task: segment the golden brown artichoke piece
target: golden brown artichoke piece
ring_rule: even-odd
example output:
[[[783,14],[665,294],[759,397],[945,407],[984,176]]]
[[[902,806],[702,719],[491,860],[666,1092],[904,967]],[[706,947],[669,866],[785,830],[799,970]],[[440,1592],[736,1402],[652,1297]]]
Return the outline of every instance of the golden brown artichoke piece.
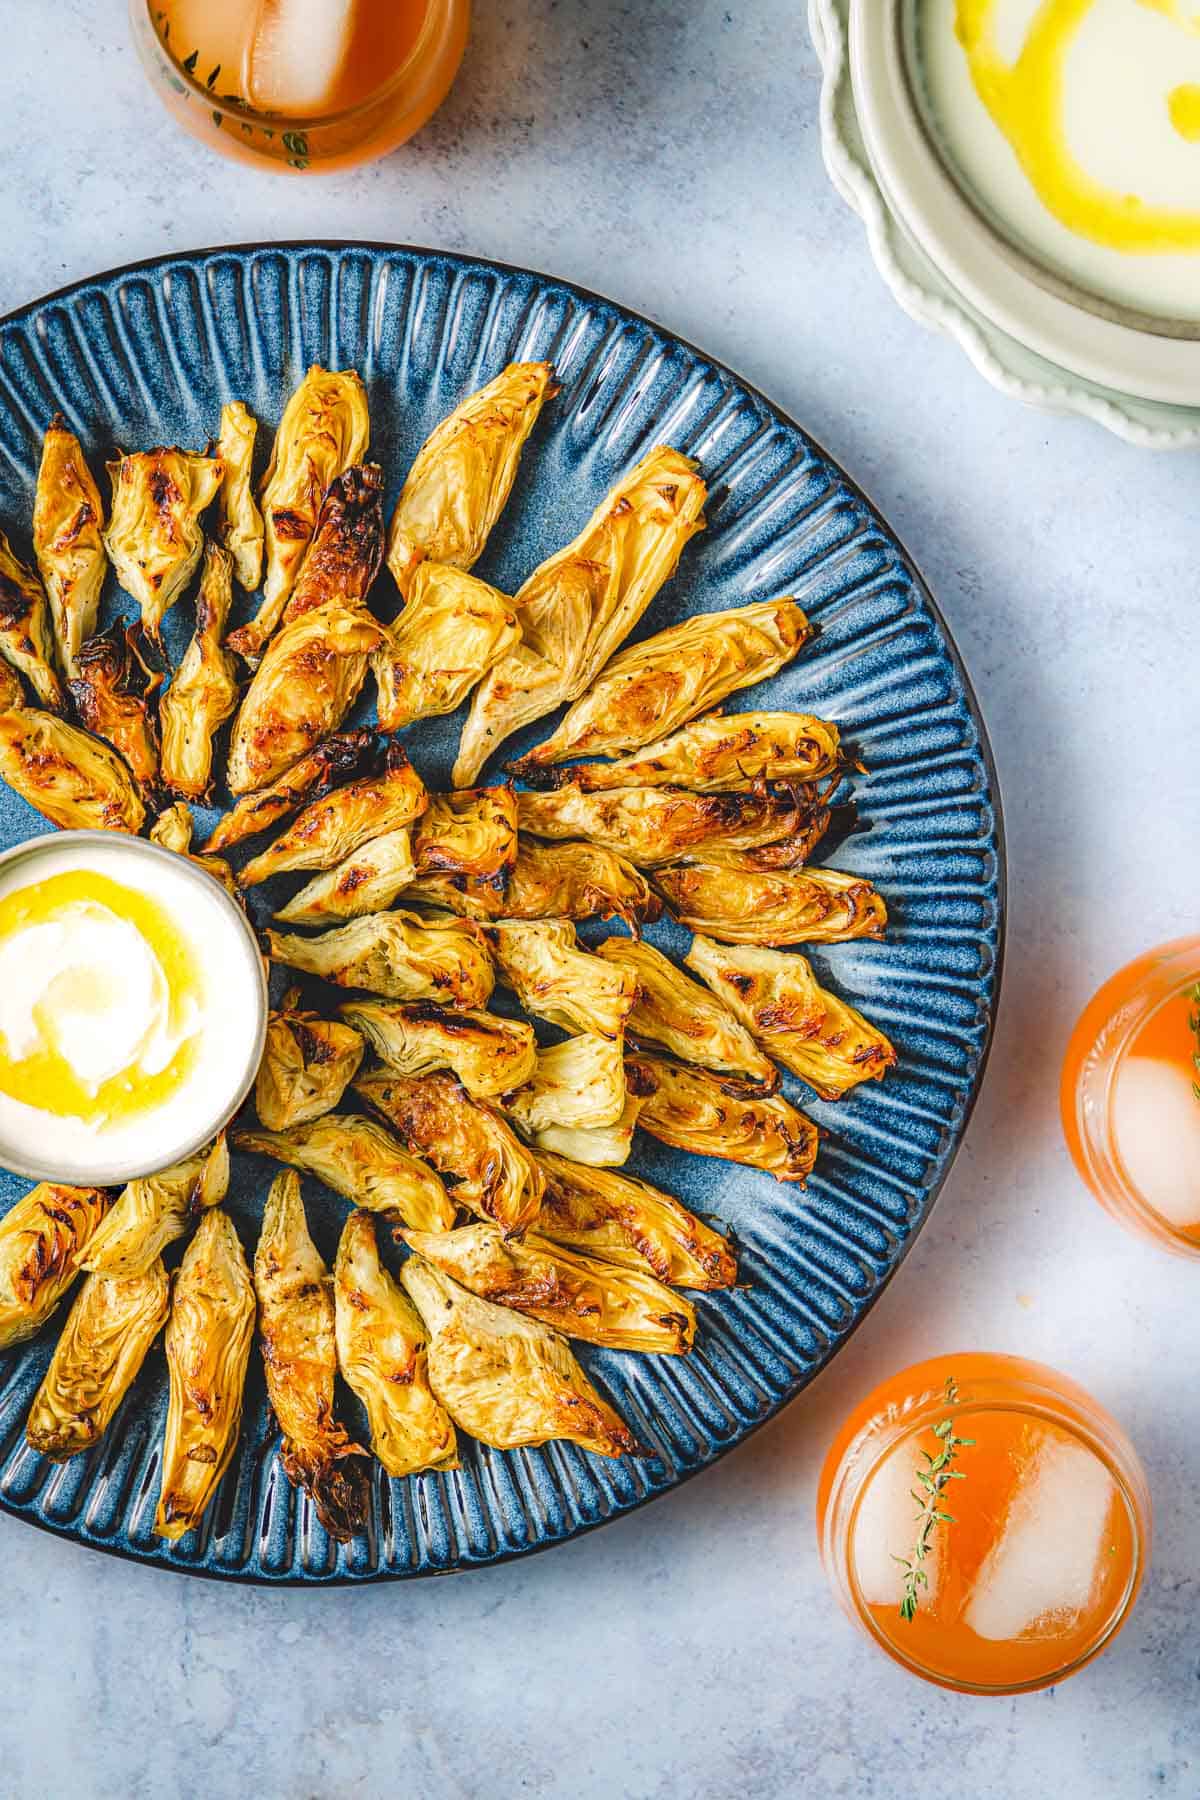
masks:
[[[519,1088],[532,1077],[538,1060],[534,1030],[523,1021],[507,1019],[484,1011],[455,1011],[424,1002],[392,1004],[371,1000],[346,1001],[339,1010],[361,1032],[378,1058],[397,1073],[414,1077],[450,1069],[474,1097],[487,1099]]]
[[[418,1312],[380,1262],[374,1220],[358,1210],[348,1217],[340,1238],[334,1269],[335,1323],[338,1361],[342,1376],[367,1411],[372,1449],[388,1475],[398,1478],[425,1470],[459,1467],[455,1429],[449,1416],[429,1386],[426,1330]]]
[[[171,1243],[181,1237],[205,1209],[221,1204],[228,1190],[230,1162],[226,1138],[223,1131],[206,1150],[156,1174],[129,1181],[78,1257],[79,1267],[118,1279],[142,1275]]]
[[[646,760],[654,759],[654,742],[711,709],[732,692],[767,679],[795,657],[812,634],[803,610],[790,597],[695,616],[621,652],[605,667],[589,691],[572,706],[552,736],[516,764],[521,773],[577,755],[610,756],[648,746]],[[744,786],[745,780],[721,782],[719,786]]]
[[[456,787],[474,780],[490,755],[516,730],[584,692],[673,573],[687,540],[703,527],[702,511],[706,490],[695,463],[675,450],[658,446],[611,490],[579,537],[536,570],[514,598],[522,641],[492,667],[475,693],[453,773]]]
[[[240,1425],[245,1381],[253,1336],[256,1306],[250,1273],[237,1232],[225,1210],[215,1207],[206,1213],[186,1250],[174,1279],[164,1344],[169,1376],[169,1404],[164,1436],[160,1493],[154,1528],[157,1535],[174,1542],[198,1524],[235,1452]]]
[[[66,694],[54,666],[55,647],[47,601],[40,579],[17,558],[4,534],[0,530],[0,657],[14,669],[24,674],[39,701],[54,713],[61,714],[67,711]]]
[[[781,1096],[747,1096],[738,1084],[725,1083],[705,1072],[641,1053],[630,1061],[630,1076],[649,1076],[655,1085],[642,1108],[639,1123],[644,1129],[672,1147],[736,1162],[772,1173],[780,1181],[804,1182],[812,1169],[819,1143],[816,1126]]]
[[[472,926],[462,920],[423,920],[408,912],[397,911],[360,918],[314,937],[267,931],[270,958],[343,987],[367,990],[386,998],[435,1001],[452,1007],[483,1008],[491,996],[495,977],[491,957]]]
[[[269,786],[246,794],[238,800],[232,810],[219,819],[205,847],[209,852],[229,848],[270,828],[311,800],[315,800],[377,760],[378,738],[368,727],[330,736]]]
[[[864,1080],[881,1079],[897,1058],[892,1044],[861,1013],[819,984],[807,960],[796,952],[786,953],[767,948],[722,946],[707,937],[695,936],[685,960],[778,1061],[811,1085],[824,1100],[835,1100]]]
[[[474,1294],[497,1305],[512,1308],[574,1338],[613,1349],[645,1353],[684,1354],[692,1348],[696,1323],[694,1306],[645,1272],[624,1269],[562,1248],[531,1231],[519,1242],[507,1240],[492,1225],[479,1223],[440,1235],[404,1231],[405,1242],[420,1256]]]
[[[107,466],[114,493],[104,543],[121,587],[138,602],[144,627],[155,645],[161,647],[161,624],[167,612],[180,599],[199,563],[204,539],[200,517],[219,492],[225,469],[220,460],[172,448],[160,448],[121,456]]]
[[[68,679],[77,673],[76,660],[81,645],[94,634],[107,563],[103,542],[103,510],[99,492],[75,434],[69,430],[60,412],[51,421],[44,438],[33,512],[34,551],[49,604],[60,667]]]
[[[539,1445],[555,1438],[567,1439],[598,1455],[646,1454],[625,1424],[594,1388],[562,1338],[540,1322],[473,1295],[422,1258],[413,1255],[404,1264],[400,1276],[429,1333],[429,1372],[432,1389],[456,1423],[478,1440],[500,1450]]]
[[[616,1125],[623,1115],[627,1098],[621,1040],[585,1032],[537,1052],[533,1074],[526,1085],[504,1097],[504,1109],[526,1135],[536,1138],[548,1128],[558,1126],[586,1130]]]
[[[277,921],[290,924],[313,925],[334,924],[385,911],[414,880],[416,869],[412,854],[411,833],[405,826],[372,839],[333,868],[317,875],[274,914]]]
[[[334,1304],[328,1272],[309,1234],[298,1175],[287,1169],[274,1180],[267,1199],[253,1270],[268,1396],[282,1433],[280,1460],[288,1479],[309,1493],[324,1529],[335,1539],[346,1542],[364,1524],[366,1509],[364,1451],[350,1439],[334,1413],[334,1386],[337,1365]]]
[[[382,771],[358,779],[309,804],[268,848],[246,864],[239,876],[239,885],[246,889],[283,872],[312,869],[330,870],[371,840],[413,823],[430,805],[426,788],[400,744],[391,744]]]
[[[258,422],[241,401],[225,403],[221,411],[217,454],[225,469],[218,499],[218,539],[231,558],[233,572],[242,588],[249,593],[258,589],[261,578],[264,542],[264,522],[252,489],[252,466]]]
[[[86,641],[78,653],[76,677],[69,682],[69,689],[79,721],[96,736],[111,744],[128,766],[144,796],[152,800],[158,791],[160,755],[158,726],[155,714],[155,698],[162,679],[145,665],[137,644],[139,626],[127,627],[120,621]]]
[[[515,920],[621,918],[636,936],[642,923],[660,918],[663,904],[646,879],[633,865],[612,851],[584,842],[547,843],[520,835],[516,860],[501,891],[489,883],[454,877],[422,877],[411,886],[411,898],[481,920],[504,917]]]
[[[555,840],[581,837],[612,850],[642,868],[655,868],[688,857],[742,851],[788,839],[810,825],[813,797],[808,789],[787,787],[713,794],[696,794],[673,788],[627,788],[589,794],[573,783],[550,793],[520,793],[517,800],[520,831]]]
[[[421,1230],[448,1230],[453,1223],[455,1210],[438,1178],[377,1122],[356,1114],[329,1113],[283,1132],[241,1130],[233,1138],[238,1149],[266,1156],[312,1174],[356,1205],[374,1211],[399,1214],[405,1223]]]
[[[807,714],[781,712],[713,715],[698,719],[636,753],[612,762],[577,764],[550,772],[524,764],[512,766],[536,787],[574,784],[587,793],[612,788],[676,786],[698,793],[726,792],[770,782],[812,782],[835,775],[842,765],[838,727]]]
[[[520,633],[512,601],[484,582],[444,563],[421,562],[411,577],[407,604],[389,629],[371,664],[378,686],[377,714],[380,730],[400,730],[420,718],[453,713],[485,673],[519,641]]]
[[[283,615],[286,622],[333,601],[365,604],[382,562],[384,538],[382,511],[383,473],[378,464],[358,464],[348,469],[331,484],[322,502],[314,535]]]
[[[692,980],[654,946],[614,936],[598,946],[598,955],[631,973],[639,987],[638,1002],[626,1020],[626,1031],[633,1039],[660,1046],[680,1060],[729,1077],[742,1078],[768,1092],[779,1086],[779,1072],[732,1010]]]
[[[382,628],[360,604],[334,600],[284,624],[271,640],[246,693],[232,730],[226,773],[230,790],[237,796],[275,783],[339,727],[358,695],[366,675],[369,655],[379,642]]]
[[[149,832],[150,840],[192,861],[219,882],[232,897],[240,901],[240,896],[232,869],[222,858],[193,854],[190,848],[194,833],[194,823],[190,809],[185,801],[179,801],[160,813]]]
[[[324,497],[336,478],[363,458],[369,442],[369,418],[365,388],[355,371],[330,372],[314,364],[286,404],[260,492],[266,556],[266,571],[261,602],[255,618],[230,636],[230,647],[254,666],[280,619],[308,553]]]
[[[140,1274],[121,1278],[91,1273],[84,1282],[72,1306],[26,1422],[26,1439],[32,1448],[53,1461],[63,1461],[92,1447],[102,1436],[139,1371],[146,1354],[168,1316],[170,1284],[160,1258]]]
[[[414,460],[391,519],[388,542],[388,566],[402,594],[408,599],[415,570],[425,560],[469,571],[481,553],[511,491],[522,449],[544,403],[555,391],[552,366],[545,363],[515,363],[465,400],[431,433]]]
[[[0,775],[32,806],[59,828],[111,829],[137,834],[145,821],[145,807],[131,774],[119,756],[106,744],[57,716],[37,709],[16,709],[0,714]]]
[[[111,1202],[111,1195],[102,1189],[41,1182],[18,1200],[0,1220],[0,1351],[31,1338],[49,1318],[79,1271],[79,1258]]]
[[[673,1197],[643,1181],[603,1168],[587,1167],[550,1153],[538,1152],[547,1187],[537,1222],[539,1235],[603,1261],[650,1272],[665,1284],[704,1290],[722,1289],[733,1285],[737,1275],[736,1259],[729,1241],[693,1215]]]
[[[632,976],[592,955],[578,944],[573,924],[563,919],[531,921],[503,920],[483,929],[495,956],[500,978],[528,1011],[571,1032],[593,1032],[603,1037],[619,1038],[637,998],[637,983]]]
[[[517,799],[510,785],[466,789],[434,796],[414,835],[414,854],[420,876],[461,877],[502,886],[517,856]]]
[[[492,1220],[508,1235],[521,1232],[538,1212],[545,1181],[534,1158],[501,1117],[487,1104],[471,1099],[455,1077],[441,1073],[413,1079],[382,1067],[356,1077],[355,1090],[393,1126],[403,1141],[449,1181],[452,1199],[483,1218]]]
[[[349,1025],[300,1009],[300,990],[294,987],[285,995],[280,1009],[269,1015],[264,1051],[255,1084],[255,1107],[261,1123],[269,1130],[280,1131],[314,1120],[336,1107],[361,1062],[365,1047],[361,1035]]]
[[[232,562],[229,554],[211,541],[205,544],[202,572],[197,598],[195,631],[160,705],[163,781],[170,791],[191,799],[207,799],[212,786],[213,740],[220,726],[235,713],[240,692],[235,660],[222,643],[232,598]]]
[[[888,919],[884,901],[867,880],[825,868],[799,871],[760,872],[739,869],[726,863],[700,861],[656,871],[656,884],[674,918],[694,931],[727,943],[774,945],[840,942],[858,938],[881,939]]]
[[[626,1164],[632,1151],[634,1132],[646,1098],[642,1095],[627,1091],[624,1109],[617,1121],[605,1126],[579,1126],[547,1124],[532,1138],[538,1154],[553,1152],[580,1164],[598,1168],[616,1168]],[[626,1073],[627,1089],[629,1071],[627,1067]]]
[[[23,707],[25,698],[23,687],[18,673],[0,658],[0,711],[6,712]]]

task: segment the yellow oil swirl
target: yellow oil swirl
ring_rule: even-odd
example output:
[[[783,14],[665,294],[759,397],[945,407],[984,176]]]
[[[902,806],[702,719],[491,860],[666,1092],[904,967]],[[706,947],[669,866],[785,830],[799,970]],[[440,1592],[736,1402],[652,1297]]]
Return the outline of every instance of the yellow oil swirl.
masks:
[[[1096,0],[1042,0],[1015,61],[1007,62],[996,49],[993,26],[998,0],[956,0],[956,33],[966,55],[975,88],[991,116],[1014,150],[1026,175],[1045,206],[1066,228],[1103,246],[1130,253],[1195,251],[1200,248],[1200,212],[1155,206],[1135,195],[1115,192],[1091,178],[1071,152],[1064,127],[1064,84],[1067,55]],[[1168,114],[1176,130],[1188,141],[1200,141],[1200,88],[1184,83],[1167,96]],[[1140,0],[1141,5],[1191,31],[1200,32],[1200,14],[1188,0]]]
[[[75,1118],[98,1128],[150,1112],[167,1100],[192,1073],[200,1044],[195,1027],[200,1015],[204,989],[191,947],[166,910],[145,895],[93,870],[66,871],[0,898],[0,945],[37,926],[69,923],[84,908],[102,908],[136,930],[162,975],[167,995],[166,1029],[178,1046],[163,1067],[146,1068],[141,1056],[94,1086],[79,1075],[60,1027],[62,1014],[88,1014],[100,1021],[113,1015],[122,1003],[124,987],[119,970],[75,966],[50,974],[32,1011],[37,1046],[28,1055],[12,1056],[7,1038],[0,1032],[0,1093],[53,1116]]]

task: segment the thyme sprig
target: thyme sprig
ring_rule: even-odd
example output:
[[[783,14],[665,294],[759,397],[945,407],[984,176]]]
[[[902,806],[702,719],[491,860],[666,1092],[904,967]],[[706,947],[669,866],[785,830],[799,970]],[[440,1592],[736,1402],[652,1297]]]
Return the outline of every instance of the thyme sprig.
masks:
[[[959,1449],[974,1446],[975,1440],[954,1435],[954,1418],[948,1415],[931,1428],[941,1445],[937,1455],[922,1449],[925,1468],[917,1470],[918,1489],[912,1489],[912,1498],[918,1503],[916,1540],[910,1557],[892,1557],[904,1571],[904,1590],[900,1606],[900,1618],[910,1623],[918,1610],[920,1589],[929,1587],[928,1574],[924,1566],[931,1548],[936,1527],[957,1522],[942,1504],[943,1496],[951,1481],[964,1478],[964,1472],[953,1466]],[[954,1407],[959,1400],[955,1379],[949,1376],[945,1384],[945,1399],[948,1407]],[[1200,987],[1198,983],[1196,998],[1200,1006]]]
[[[1195,1039],[1197,1047],[1192,1056],[1192,1063],[1195,1071],[1200,1075],[1200,983],[1196,983],[1185,991],[1185,996],[1191,1004],[1188,1019],[1189,1028]],[[1200,1102],[1200,1083],[1193,1079],[1192,1090],[1195,1098]]]

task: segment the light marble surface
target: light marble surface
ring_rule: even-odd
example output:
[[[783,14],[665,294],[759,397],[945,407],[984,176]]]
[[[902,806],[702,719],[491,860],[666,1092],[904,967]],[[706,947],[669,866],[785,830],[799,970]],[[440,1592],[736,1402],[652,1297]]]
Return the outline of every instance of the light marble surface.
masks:
[[[128,49],[116,0],[1,0],[0,309],[129,259],[180,247],[287,237],[376,237],[473,250],[580,280],[657,317],[745,373],[814,431],[876,498],[924,567],[976,681],[1000,765],[1012,858],[1009,964],[991,1072],[965,1147],[929,1227],[872,1316],[816,1387],[737,1453],[655,1506],[546,1556],[453,1580],[355,1593],[274,1593],[211,1585],[107,1560],[0,1517],[0,1790],[18,1800],[212,1796],[637,1796],[652,1800],[927,1793],[1102,1800],[1200,1792],[1200,1393],[1194,1375],[1197,1272],[1119,1233],[1078,1186],[1056,1127],[1055,1078],[1073,1016],[1098,980],[1140,948],[1198,926],[1197,457],[1151,458],[1084,426],[1018,411],[893,306],[870,265],[859,226],[825,184],[816,126],[817,71],[796,0],[478,0],[475,39],[451,102],[415,145],[376,167],[323,182],[254,175],[199,152],[160,113]],[[959,1699],[912,1682],[876,1654],[835,1611],[816,1559],[812,1513],[816,1468],[837,1419],[881,1374],[934,1351],[970,1345],[1025,1351],[1068,1369],[1124,1420],[1146,1462],[1158,1508],[1154,1569],[1139,1608],[1114,1651],[1060,1691],[1001,1704]]]

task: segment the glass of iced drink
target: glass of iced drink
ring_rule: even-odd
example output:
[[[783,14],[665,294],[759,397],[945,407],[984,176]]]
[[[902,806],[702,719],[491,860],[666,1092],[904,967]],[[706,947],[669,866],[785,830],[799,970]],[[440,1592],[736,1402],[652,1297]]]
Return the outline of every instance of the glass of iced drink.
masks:
[[[129,0],[134,42],[160,97],[181,125],[214,148],[241,159],[295,171],[336,169],[386,154],[420,128],[445,98],[461,62],[468,35],[471,0]]]
[[[1062,1118],[1069,1148],[1082,1177],[1106,1209],[1122,1223],[1181,1255],[1200,1254],[1200,940],[1186,937],[1147,953],[1115,974],[1090,1001],[1074,1030],[1064,1064],[1061,1092]]]
[[[1006,1694],[1043,1688],[1073,1674],[1114,1639],[1134,1603],[1149,1557],[1151,1508],[1144,1472],[1129,1441],[1112,1418],[1073,1382],[1043,1365],[1007,1355],[968,1352],[923,1362],[880,1384],[848,1418],[826,1457],[818,1492],[818,1541],[830,1581],[849,1616],[897,1663],[938,1685],[976,1694]]]

